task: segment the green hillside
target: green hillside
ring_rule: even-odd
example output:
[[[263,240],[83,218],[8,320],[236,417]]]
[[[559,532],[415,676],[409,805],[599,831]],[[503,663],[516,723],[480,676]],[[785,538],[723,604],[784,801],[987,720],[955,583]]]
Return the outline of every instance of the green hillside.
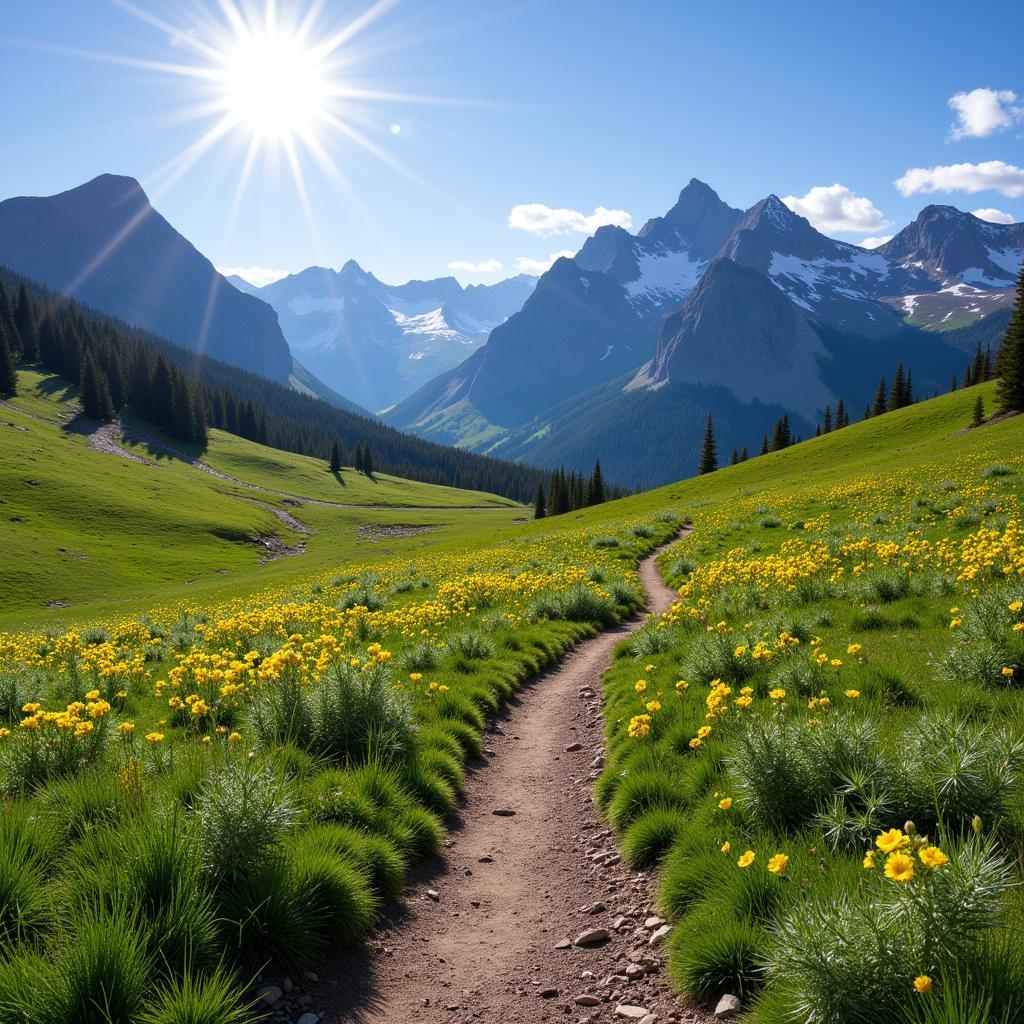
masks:
[[[166,1019],[184,989],[203,991],[226,1020],[243,1020],[241,983],[270,963],[274,978],[315,964],[322,951],[359,940],[384,901],[398,897],[409,863],[437,850],[488,716],[544,665],[639,606],[635,563],[691,521],[694,529],[659,559],[680,600],[620,645],[605,679],[607,763],[594,792],[633,867],[657,870],[659,911],[675,928],[667,945],[670,977],[688,1000],[711,1008],[723,992],[739,994],[747,1021],[1019,1021],[1024,998],[1024,944],[1015,928],[1024,841],[1024,726],[1017,687],[1024,674],[1023,417],[968,428],[978,393],[993,407],[994,385],[953,393],[712,474],[560,517],[534,521],[523,507],[453,508],[489,499],[448,489],[354,479],[214,432],[205,459],[218,471],[269,491],[215,477],[142,443],[129,449],[155,466],[98,451],[59,425],[68,395],[52,380],[26,378],[25,396],[0,409],[0,542],[19,557],[4,560],[0,701],[0,1016],[71,1022],[96,986],[118,993],[118,1020]],[[259,565],[263,551],[245,537],[271,534],[308,550]],[[343,508],[308,501],[411,501],[433,508]]]
[[[387,550],[398,550],[511,527],[525,511],[506,498],[375,474],[373,479],[347,468],[335,479],[324,462],[265,447],[220,431],[212,431],[203,462],[249,487],[198,470],[159,447],[121,440],[119,444],[142,462],[90,449],[89,438],[66,428],[76,392],[58,378],[22,370],[18,397],[0,407],[0,546],[30,556],[5,559],[0,570],[0,625],[75,619],[143,601],[174,600],[184,585],[191,597],[238,592],[316,570],[382,546],[372,530],[399,524],[432,528],[430,533],[388,537]],[[290,547],[304,544],[304,554],[267,561],[268,550],[252,539],[274,537]],[[308,533],[299,532],[275,516],[274,511],[296,517]],[[304,499],[355,506],[339,508],[305,504]],[[483,512],[458,511],[458,506],[483,508]],[[188,447],[176,441],[167,443],[179,451]]]

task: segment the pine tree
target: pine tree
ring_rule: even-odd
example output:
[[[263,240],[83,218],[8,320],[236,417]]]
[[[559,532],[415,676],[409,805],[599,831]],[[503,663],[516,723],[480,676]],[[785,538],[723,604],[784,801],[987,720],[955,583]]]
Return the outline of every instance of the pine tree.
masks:
[[[765,455],[769,452],[770,448],[769,443],[769,439],[767,433],[763,437],[759,454],[761,455]]]
[[[10,344],[8,332],[5,326],[0,322],[0,396],[9,397],[15,396],[17,392],[17,369],[14,354]]]
[[[732,465],[737,465],[739,461],[739,454],[738,449],[734,447],[731,452],[729,464]]]
[[[606,500],[605,489],[600,464],[600,460],[597,460],[587,488],[586,505],[592,506],[604,503]]]
[[[339,444],[336,438],[332,443],[329,458],[329,469],[331,473],[336,475],[340,473],[342,464],[341,454]]]
[[[901,360],[898,365],[895,372],[887,404],[887,411],[892,411],[898,409],[903,405],[905,382],[905,377],[903,364]]]
[[[978,427],[984,424],[985,418],[985,412],[983,399],[980,393],[978,394],[973,409],[971,427]]]
[[[718,463],[714,433],[713,415],[709,413],[707,419],[699,464],[698,473],[702,475],[714,472],[718,467]]]
[[[571,497],[568,483],[568,479],[565,473],[564,467],[560,467],[558,478],[558,490],[557,494],[556,507],[558,514],[565,514],[571,511]]]
[[[187,442],[193,440],[196,433],[196,416],[192,392],[187,380],[184,376],[177,376],[174,382],[172,397],[172,418],[170,426],[171,431],[176,438]]]
[[[954,374],[951,379],[950,394],[958,390],[958,382],[956,374]]]
[[[827,404],[825,408],[822,427],[822,433],[830,433],[833,428],[832,411],[830,405]]]
[[[18,343],[17,347],[28,362],[36,362],[39,357],[39,348],[34,305],[23,283],[19,289],[17,301],[15,308],[15,322],[18,334]]]
[[[356,446],[354,454],[353,465],[354,468],[357,472],[362,473],[364,469],[363,447],[361,443]]]
[[[159,426],[167,426],[171,424],[173,415],[173,379],[170,365],[161,353],[156,360],[149,389],[148,419]],[[245,430],[241,409],[239,415],[239,435],[248,436]]]
[[[849,417],[845,405],[843,397],[841,396],[837,399],[836,414],[836,418],[835,429],[842,429],[849,425]]]
[[[790,446],[792,442],[792,439],[788,417],[788,412],[775,423],[772,434],[771,443],[771,451],[780,451]]]
[[[534,519],[541,519],[545,517],[546,513],[546,502],[543,484],[538,484],[534,505]]]
[[[93,419],[108,422],[114,420],[114,412],[106,380],[101,371],[91,350],[86,348],[81,360],[82,366],[80,384],[80,395],[85,415]]]
[[[363,470],[367,477],[372,478],[374,474],[374,465],[372,453],[369,444],[366,444],[364,449]]]
[[[877,416],[883,414],[887,409],[887,391],[886,378],[883,376],[880,380],[871,411],[871,416]]]
[[[906,376],[903,392],[903,406],[909,406],[914,404],[912,368],[908,366]]]
[[[745,444],[742,449],[740,459],[741,462],[745,462],[748,461],[749,457],[747,445]]]
[[[998,389],[999,411],[1003,413],[1024,411],[1024,267],[1018,277],[1016,301],[1014,311],[1004,334],[996,363],[996,371],[999,377]]]

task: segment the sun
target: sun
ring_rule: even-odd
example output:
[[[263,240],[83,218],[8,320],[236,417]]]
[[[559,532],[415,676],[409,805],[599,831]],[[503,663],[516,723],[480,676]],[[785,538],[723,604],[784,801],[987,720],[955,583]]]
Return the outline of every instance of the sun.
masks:
[[[301,38],[286,30],[261,27],[232,41],[219,59],[220,66],[213,68],[213,79],[222,90],[222,99],[226,114],[257,141],[286,142],[299,138],[308,142],[326,121],[330,110],[331,91],[329,73],[316,48],[305,44]]]

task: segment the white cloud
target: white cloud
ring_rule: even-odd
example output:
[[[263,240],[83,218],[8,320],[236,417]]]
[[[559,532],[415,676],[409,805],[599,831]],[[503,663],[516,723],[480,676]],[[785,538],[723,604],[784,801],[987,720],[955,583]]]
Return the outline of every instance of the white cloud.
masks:
[[[1015,222],[1013,215],[995,208],[982,208],[971,211],[972,215],[980,219],[991,223],[1007,225]]]
[[[508,216],[508,226],[541,236],[547,236],[577,233],[582,234],[591,234],[600,226],[611,224],[628,229],[633,225],[631,215],[626,211],[598,207],[590,215],[566,208],[554,208],[538,203],[514,205]]]
[[[998,191],[1008,198],[1017,198],[1024,194],[1024,169],[998,160],[993,160],[975,164],[964,163],[926,168],[912,168],[894,182],[902,196],[924,193],[962,191],[973,193],[990,189]]]
[[[225,276],[237,275],[256,287],[262,287],[282,279],[290,275],[291,271],[256,266],[240,267],[233,267],[217,266],[216,271]]]
[[[884,235],[880,236],[871,236],[861,240],[857,244],[863,248],[872,249],[884,244],[890,240],[894,236],[890,235]]]
[[[487,274],[494,273],[501,270],[503,265],[500,261],[494,258],[491,258],[478,263],[474,263],[470,261],[460,260],[453,261],[448,264],[448,269],[459,271],[459,270],[470,273]]]
[[[987,88],[977,88],[967,92],[959,92],[950,97],[948,105],[956,113],[957,121],[951,126],[950,135],[953,140],[987,136],[1007,129],[1024,119],[1024,108],[1016,104],[1017,96],[1012,90],[995,90]]]
[[[830,186],[814,186],[803,197],[789,196],[783,197],[782,201],[789,209],[808,220],[815,228],[824,233],[847,232],[877,232],[890,224],[868,198],[857,195],[844,185],[837,183]]]
[[[575,254],[572,250],[563,250],[550,254],[547,258],[536,259],[524,257],[517,258],[516,267],[520,272],[530,274],[541,274],[548,270],[556,260],[563,257],[571,259]]]

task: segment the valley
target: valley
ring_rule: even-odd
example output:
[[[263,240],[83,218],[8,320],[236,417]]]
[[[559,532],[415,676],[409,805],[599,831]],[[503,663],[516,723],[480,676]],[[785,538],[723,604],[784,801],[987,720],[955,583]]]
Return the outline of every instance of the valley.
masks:
[[[120,0],[107,4],[7,4],[0,39],[7,160],[0,161],[0,1024],[1024,1024],[1024,261],[1024,96],[1019,55],[1024,7],[993,0],[965,13],[914,0],[869,10],[802,5],[478,3],[473,0]]]

